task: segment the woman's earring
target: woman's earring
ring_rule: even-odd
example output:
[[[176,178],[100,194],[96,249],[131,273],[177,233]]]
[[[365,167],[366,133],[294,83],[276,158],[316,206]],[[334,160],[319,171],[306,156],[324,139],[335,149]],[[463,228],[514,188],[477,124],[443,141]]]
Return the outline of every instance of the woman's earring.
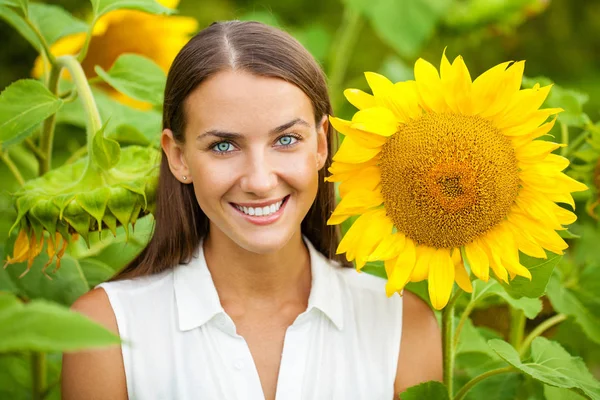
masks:
[[[185,176],[182,176],[182,177],[184,181],[187,180],[187,176],[183,175]]]

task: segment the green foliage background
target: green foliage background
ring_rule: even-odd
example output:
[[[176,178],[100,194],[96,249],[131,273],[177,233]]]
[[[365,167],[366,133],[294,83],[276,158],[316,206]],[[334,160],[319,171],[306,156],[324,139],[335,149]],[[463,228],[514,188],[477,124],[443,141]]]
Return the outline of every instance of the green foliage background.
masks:
[[[327,73],[336,114],[347,119],[355,111],[341,96],[344,87],[367,89],[363,71],[379,71],[394,81],[412,79],[412,64],[420,56],[437,65],[444,47],[450,59],[462,54],[473,77],[502,61],[526,59],[525,74],[524,87],[548,78],[557,83],[546,105],[566,108],[552,134],[572,147],[563,154],[574,162],[569,174],[590,185],[590,166],[597,162],[600,145],[600,103],[600,1],[540,0],[284,0],[273,2],[232,0],[181,0],[179,13],[197,18],[202,29],[213,21],[238,18],[259,20],[283,28],[300,40],[321,63]],[[567,233],[570,249],[564,257],[550,258],[549,262],[521,259],[533,271],[534,282],[505,287],[493,280],[475,283],[475,293],[470,298],[465,294],[455,297],[456,319],[449,324],[459,331],[452,357],[455,362],[452,397],[472,399],[563,399],[600,398],[600,289],[600,225],[584,211],[597,194],[592,190],[576,195],[578,220]],[[81,240],[71,245],[60,269],[48,279],[41,271],[48,257],[39,255],[26,277],[18,279],[27,266],[23,263],[0,270],[0,399],[59,398],[60,351],[108,343],[114,339],[66,310],[74,300],[126,264],[144,245],[152,228],[151,216],[139,220],[128,239],[122,226],[118,228],[116,237],[105,231],[100,238],[91,237],[89,247]],[[0,17],[0,92],[14,81],[29,77],[37,51]],[[54,142],[53,165],[60,166],[86,145],[86,132],[76,111],[59,121]],[[10,254],[15,237],[7,234],[17,216],[11,195],[20,187],[5,164],[0,162],[0,258]],[[23,143],[0,149],[10,155],[26,181],[38,175],[38,161]],[[447,385],[428,383],[412,389],[402,398],[449,398]],[[93,92],[102,114],[120,113],[125,118],[144,118],[133,111],[115,108],[101,93]],[[91,3],[81,0],[52,0],[85,21]],[[461,387],[480,376],[488,377],[463,394]],[[426,299],[426,290],[422,282],[409,288]],[[150,132],[143,145],[155,145],[158,132]],[[376,275],[384,273],[377,263],[365,268]],[[130,143],[122,137],[114,137],[123,147]],[[34,314],[35,325],[24,323]],[[40,331],[45,335],[43,340],[32,333]]]

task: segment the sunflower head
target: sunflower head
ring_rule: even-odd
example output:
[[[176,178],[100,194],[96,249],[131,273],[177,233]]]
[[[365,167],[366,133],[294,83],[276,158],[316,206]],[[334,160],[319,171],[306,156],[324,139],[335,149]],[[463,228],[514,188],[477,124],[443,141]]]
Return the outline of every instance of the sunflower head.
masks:
[[[571,192],[586,190],[585,186],[561,172],[569,165],[568,160],[551,152],[562,145],[539,139],[549,132],[555,121],[547,119],[562,110],[556,108],[540,109],[550,90],[550,86],[520,89],[525,62],[508,62],[495,66],[473,81],[461,56],[450,63],[444,53],[439,70],[423,59],[416,61],[413,81],[393,83],[383,76],[373,73],[365,73],[372,95],[353,88],[345,91],[346,98],[359,109],[350,121],[331,117],[331,124],[346,137],[333,159],[328,181],[340,182],[341,200],[327,223],[339,224],[351,216],[360,215],[339,244],[338,253],[343,253],[361,269],[367,261],[383,260],[388,277],[386,289],[389,295],[402,290],[407,282],[428,279],[430,299],[435,308],[440,309],[448,302],[455,280],[463,290],[472,291],[469,273],[488,281],[491,269],[498,279],[506,282],[518,275],[531,278],[530,271],[519,263],[519,251],[534,257],[546,258],[545,249],[561,254],[567,246],[557,232],[576,219],[575,214],[555,203],[574,205]]]

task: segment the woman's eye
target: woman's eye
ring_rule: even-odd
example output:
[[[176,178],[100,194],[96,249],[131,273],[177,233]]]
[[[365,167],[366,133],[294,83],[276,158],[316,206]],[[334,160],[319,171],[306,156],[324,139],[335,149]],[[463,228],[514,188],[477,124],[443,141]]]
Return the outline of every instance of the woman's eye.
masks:
[[[278,141],[280,145],[284,146],[288,146],[291,145],[297,141],[298,139],[292,136],[288,135],[284,136],[282,136]]]
[[[233,146],[231,143],[227,142],[219,142],[213,146],[213,150],[217,152],[227,152],[233,150]]]

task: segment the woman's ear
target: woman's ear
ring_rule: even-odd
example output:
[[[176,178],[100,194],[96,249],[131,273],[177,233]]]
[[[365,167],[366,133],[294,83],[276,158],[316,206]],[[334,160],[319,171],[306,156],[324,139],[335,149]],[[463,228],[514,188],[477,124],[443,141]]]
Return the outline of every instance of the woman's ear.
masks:
[[[186,161],[182,147],[175,139],[173,136],[173,132],[169,129],[164,129],[161,136],[161,146],[167,157],[170,170],[177,180],[183,183],[188,183],[192,182],[189,169]]]
[[[320,170],[324,166],[327,159],[328,153],[328,145],[329,121],[328,116],[326,113],[321,120],[317,127],[317,169]]]

